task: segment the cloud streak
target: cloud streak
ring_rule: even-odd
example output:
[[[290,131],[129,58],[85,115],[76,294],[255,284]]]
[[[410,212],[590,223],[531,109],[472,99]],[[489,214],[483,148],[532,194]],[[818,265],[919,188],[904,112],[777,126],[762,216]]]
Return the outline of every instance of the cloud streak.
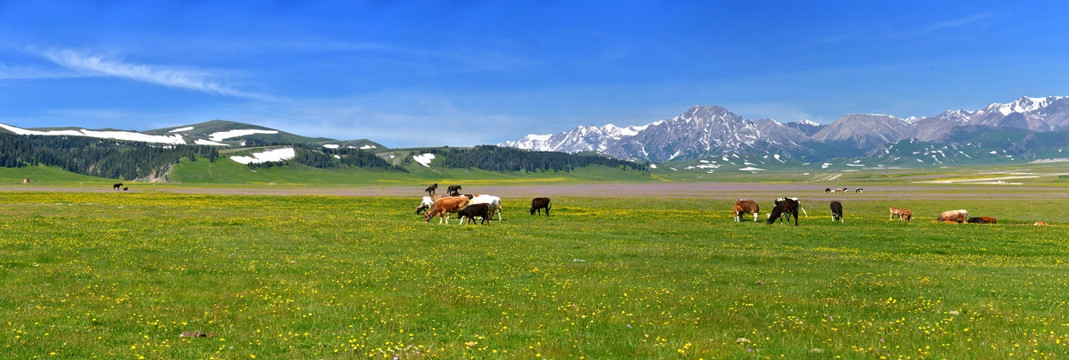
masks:
[[[911,36],[918,36],[940,31],[970,26],[980,23],[983,21],[993,18],[995,15],[991,13],[981,13],[959,18],[953,19],[937,23],[917,30],[910,33]]]
[[[115,77],[176,88],[214,94],[266,101],[277,100],[271,96],[239,90],[221,84],[212,80],[213,74],[203,71],[177,69],[126,63],[112,57],[66,49],[45,51],[40,54],[43,58],[65,68],[84,74]]]

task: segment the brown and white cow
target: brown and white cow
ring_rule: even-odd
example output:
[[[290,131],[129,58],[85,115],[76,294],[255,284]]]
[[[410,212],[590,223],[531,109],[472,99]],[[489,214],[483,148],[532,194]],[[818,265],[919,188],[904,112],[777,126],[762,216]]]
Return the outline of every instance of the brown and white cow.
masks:
[[[417,206],[415,210],[415,214],[419,214],[425,210],[429,209],[433,203],[435,201],[443,197],[443,195],[435,194],[434,195],[424,196],[421,201],[421,203]]]
[[[733,208],[735,222],[740,222],[740,218],[743,213],[752,214],[754,219],[754,223],[758,221],[759,207],[758,203],[752,200],[748,199],[739,199]]]
[[[963,223],[967,220],[968,216],[967,210],[962,209],[960,210],[950,210],[942,212],[937,219],[938,221],[947,222]]]
[[[440,225],[444,220],[447,225],[448,223],[448,218],[450,213],[455,213],[467,206],[469,199],[463,196],[454,196],[450,197],[444,197],[434,201],[430,208],[424,215],[425,223],[428,223],[430,219],[436,216],[440,216]]]
[[[967,222],[969,223],[990,224],[994,224],[998,221],[994,218],[985,216],[981,216],[979,217],[972,217],[968,218]]]

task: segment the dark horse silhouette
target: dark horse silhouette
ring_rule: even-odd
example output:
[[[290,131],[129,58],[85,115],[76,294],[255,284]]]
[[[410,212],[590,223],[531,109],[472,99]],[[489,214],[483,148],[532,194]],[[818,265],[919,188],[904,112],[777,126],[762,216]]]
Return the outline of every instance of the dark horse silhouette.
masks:
[[[117,183],[113,185],[113,189],[115,190],[119,190],[123,187],[123,183]]]
[[[427,195],[431,195],[435,194],[438,185],[439,184],[435,183],[425,189],[425,191],[429,194]]]
[[[789,224],[791,215],[793,215],[796,227],[798,224],[798,217],[799,201],[789,198],[776,199],[773,209],[767,221],[767,224],[773,224],[780,216],[785,214]]]
[[[450,185],[447,189],[447,195],[450,196],[458,196],[460,195],[460,191],[463,188],[459,185]]]

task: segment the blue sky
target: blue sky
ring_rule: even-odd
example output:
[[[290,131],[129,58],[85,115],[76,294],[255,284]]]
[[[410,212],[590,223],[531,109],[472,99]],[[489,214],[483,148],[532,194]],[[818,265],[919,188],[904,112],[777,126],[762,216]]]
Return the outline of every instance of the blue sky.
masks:
[[[978,109],[992,102],[1010,102],[1021,96],[1069,95],[1069,30],[1063,15],[1069,13],[1068,2],[921,2],[557,1],[80,1],[0,1],[0,122],[26,128],[64,126],[145,130],[223,119],[267,126],[303,135],[350,139],[367,138],[391,147],[485,144],[517,139],[528,133],[557,133],[579,125],[638,125],[669,118],[694,105],[721,105],[745,118],[829,123],[848,113],[882,113],[901,117],[934,115],[946,109]]]

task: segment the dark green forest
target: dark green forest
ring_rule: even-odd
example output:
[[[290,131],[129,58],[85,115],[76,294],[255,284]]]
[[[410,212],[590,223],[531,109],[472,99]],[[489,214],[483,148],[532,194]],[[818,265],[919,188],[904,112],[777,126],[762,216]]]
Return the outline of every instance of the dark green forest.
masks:
[[[470,148],[456,148],[434,149],[427,152],[444,155],[442,166],[449,168],[475,168],[489,171],[502,172],[537,172],[556,171],[569,172],[578,168],[594,165],[630,170],[649,172],[649,168],[642,164],[596,155],[575,155],[557,152],[530,151],[507,147],[501,147],[490,145],[483,145]]]
[[[41,165],[55,166],[70,172],[86,175],[117,179],[129,180],[161,175],[170,164],[178,163],[184,157],[196,162],[198,155],[212,162],[219,157],[216,147],[203,146],[166,145],[72,136],[24,136],[5,133],[0,133],[0,165],[8,168]]]
[[[170,166],[184,159],[214,161],[219,158],[218,147],[194,145],[168,145],[74,136],[28,136],[0,133],[0,166],[9,168],[40,165],[55,166],[74,173],[115,179],[130,180],[163,176]],[[470,148],[453,148],[431,149],[426,152],[442,155],[441,166],[448,168],[472,168],[496,172],[570,172],[578,168],[594,165],[649,173],[649,168],[644,165],[597,155],[574,155],[556,152],[539,152],[487,145]],[[325,148],[319,145],[303,144],[272,143],[267,145],[294,147],[295,157],[287,161],[249,164],[249,168],[265,168],[295,164],[324,169],[355,167],[374,170],[408,173],[406,167],[394,165],[369,151],[351,148]]]
[[[291,163],[295,163],[317,168],[326,169],[350,167],[355,167],[408,173],[408,170],[402,167],[393,165],[369,151],[349,148],[330,149],[317,145],[291,145],[295,151],[295,155],[293,159],[281,162],[255,163],[248,164],[249,168],[261,168],[287,165]]]

